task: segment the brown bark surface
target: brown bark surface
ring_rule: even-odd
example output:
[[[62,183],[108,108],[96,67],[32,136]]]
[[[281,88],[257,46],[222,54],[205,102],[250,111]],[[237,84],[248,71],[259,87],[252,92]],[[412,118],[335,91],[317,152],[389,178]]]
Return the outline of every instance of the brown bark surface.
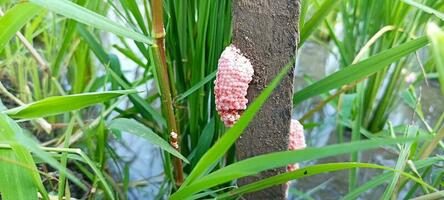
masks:
[[[255,74],[249,88],[247,97],[251,103],[275,77],[294,55],[296,50],[297,40],[299,33],[298,23],[299,11],[299,0],[233,0],[233,42],[251,62],[255,70]],[[242,136],[237,142],[237,153],[239,160],[271,152],[280,151],[284,151],[288,149],[289,127],[291,118],[293,87],[293,70],[291,70],[270,97]],[[274,187],[250,194],[244,195],[245,199],[257,200],[262,199],[285,199],[285,185],[279,185]],[[238,184],[243,185],[268,177],[285,172],[287,168],[278,168],[280,169],[270,170],[253,177],[248,177],[240,180]]]

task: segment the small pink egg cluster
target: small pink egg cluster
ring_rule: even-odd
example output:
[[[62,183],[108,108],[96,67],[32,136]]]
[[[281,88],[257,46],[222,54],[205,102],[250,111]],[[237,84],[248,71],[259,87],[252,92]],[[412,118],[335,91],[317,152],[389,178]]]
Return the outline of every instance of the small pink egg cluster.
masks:
[[[229,45],[222,53],[218,63],[218,66],[214,89],[216,108],[222,120],[227,127],[231,127],[240,117],[241,112],[245,110],[247,106],[248,100],[246,97],[248,87],[254,73],[253,67],[248,59],[239,52],[241,51],[233,45]]]
[[[289,139],[289,145],[288,149],[291,150],[296,150],[303,149],[306,147],[304,134],[303,127],[298,120],[291,119]],[[287,170],[290,171],[298,170],[299,166],[296,162],[295,164],[291,164],[287,166]]]

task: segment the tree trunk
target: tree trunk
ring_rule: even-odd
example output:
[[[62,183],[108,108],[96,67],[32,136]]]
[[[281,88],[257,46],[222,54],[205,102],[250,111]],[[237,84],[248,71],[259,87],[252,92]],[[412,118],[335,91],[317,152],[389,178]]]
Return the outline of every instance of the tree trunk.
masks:
[[[247,97],[251,103],[275,77],[294,55],[296,50],[297,40],[299,33],[298,23],[299,17],[299,0],[233,0],[233,42],[247,58],[249,58],[254,68],[254,73],[253,80],[248,90]],[[284,151],[288,149],[289,128],[291,119],[293,87],[293,71],[292,69],[275,90],[242,136],[237,142],[237,153],[239,160],[271,152]],[[257,192],[245,195],[244,198],[253,200],[264,199],[285,199],[286,188],[285,185],[279,185],[274,187]],[[249,177],[239,180],[238,184],[243,185],[268,177],[285,172],[287,168],[283,167],[281,168],[267,171],[257,176]]]

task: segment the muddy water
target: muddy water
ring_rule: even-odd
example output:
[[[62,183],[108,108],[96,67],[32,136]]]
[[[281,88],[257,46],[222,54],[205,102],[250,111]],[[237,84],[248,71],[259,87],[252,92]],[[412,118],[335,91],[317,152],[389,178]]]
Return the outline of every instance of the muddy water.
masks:
[[[332,200],[339,199],[348,193],[348,171],[341,171],[332,173],[318,175],[304,178],[293,182],[290,191],[289,199],[307,199]],[[319,80],[337,69],[337,59],[319,45],[312,43],[307,43],[300,52],[296,70],[295,92],[296,91],[308,85],[304,78],[306,74],[315,80]],[[312,121],[320,123],[319,127],[310,130],[306,130],[306,135],[308,146],[318,147],[338,143],[335,130],[335,119],[336,115],[335,110],[331,106],[327,105],[323,110],[315,114]],[[423,84],[420,89],[421,95],[421,104],[426,120],[432,127],[437,120],[444,111],[444,99],[439,89],[439,85],[436,81],[430,80],[429,85]],[[365,162],[374,163],[387,166],[394,167],[396,163],[397,156],[390,152],[383,149],[377,149],[375,150],[362,152],[360,155],[361,162]],[[396,107],[388,119],[396,125],[414,123],[424,128],[424,126],[413,114],[413,110],[401,101]],[[320,101],[320,98],[312,98],[295,107],[293,117],[297,118],[301,116]],[[349,155],[343,155],[324,159],[306,162],[301,164],[302,167],[315,164],[337,162],[344,162],[349,161]],[[359,181],[358,186],[370,180],[376,175],[381,174],[380,170],[359,169],[358,173]],[[386,186],[385,184],[363,194],[359,199],[373,200],[379,199],[384,192]],[[301,195],[303,193],[307,194],[305,196]]]

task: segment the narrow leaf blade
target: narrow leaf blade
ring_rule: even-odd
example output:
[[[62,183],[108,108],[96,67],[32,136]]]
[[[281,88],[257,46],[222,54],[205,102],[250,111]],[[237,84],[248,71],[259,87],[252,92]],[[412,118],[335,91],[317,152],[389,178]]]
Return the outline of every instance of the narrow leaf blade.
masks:
[[[28,119],[44,117],[54,115],[79,109],[99,103],[107,101],[120,96],[137,92],[134,90],[123,90],[121,91],[113,91],[105,92],[87,93],[79,94],[63,96],[59,96],[51,97],[35,102],[15,108],[7,110],[3,112],[13,118],[24,118]]]
[[[387,67],[392,63],[413,52],[414,52],[428,44],[428,39],[424,36],[421,37],[380,53],[369,58],[363,61],[349,66],[339,71],[334,73],[327,77],[299,91],[294,95],[293,100],[293,104],[298,104],[303,101],[312,97],[329,91],[330,90],[337,88],[349,83],[360,80],[377,72]]]
[[[0,18],[0,49],[1,51],[13,36],[30,20],[42,10],[41,8],[32,4],[28,3],[21,3],[8,10],[5,15]]]
[[[85,8],[78,5],[70,1],[66,0],[30,0],[30,2],[43,7],[51,11],[69,18],[73,19],[77,21],[99,29],[113,33],[117,35],[133,39],[133,40],[141,42],[148,44],[152,44],[152,39],[148,36],[142,34],[131,30],[105,17]]]
[[[123,118],[119,118],[112,121],[109,127],[111,129],[118,129],[116,130],[127,132],[134,135],[141,137],[158,146],[162,149],[183,160],[184,162],[189,163],[189,161],[177,151],[167,142],[147,127],[134,120],[127,119]]]

